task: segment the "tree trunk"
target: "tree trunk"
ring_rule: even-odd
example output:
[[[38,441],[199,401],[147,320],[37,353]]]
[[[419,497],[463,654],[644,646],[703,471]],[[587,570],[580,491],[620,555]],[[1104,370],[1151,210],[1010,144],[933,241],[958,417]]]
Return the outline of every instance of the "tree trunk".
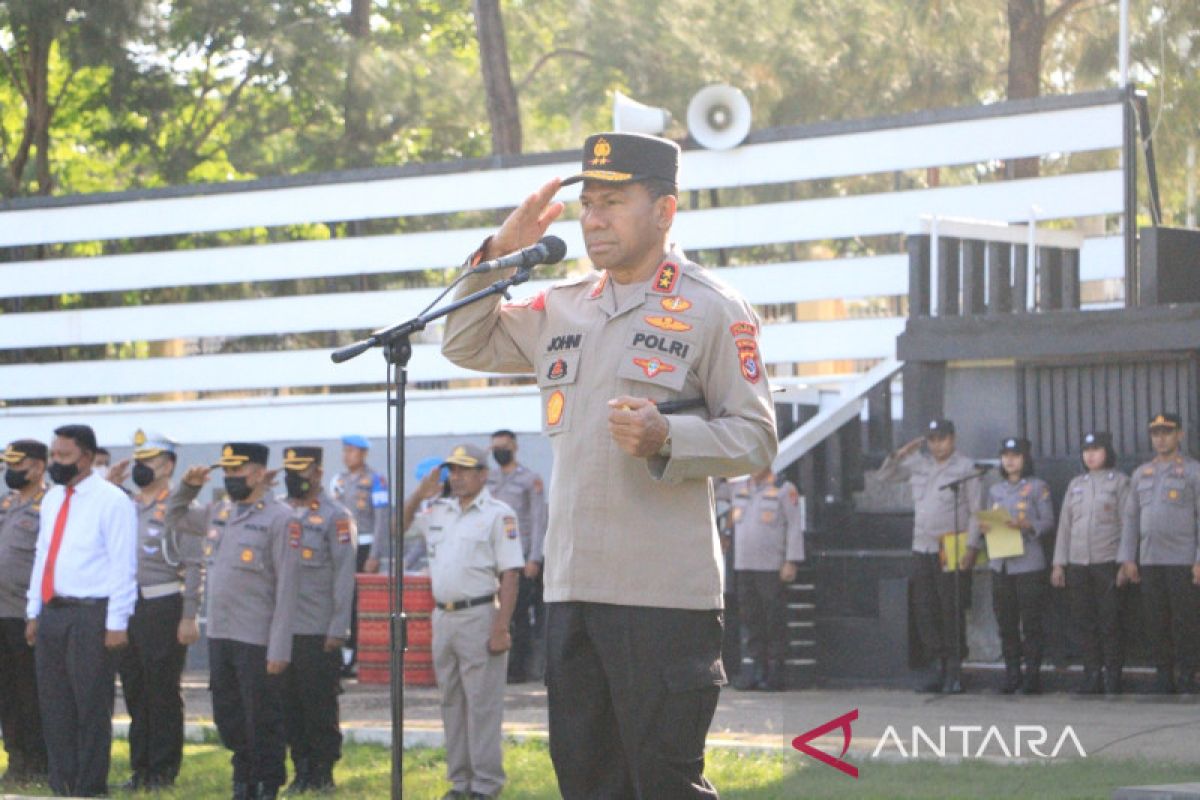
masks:
[[[1040,80],[1042,55],[1047,23],[1044,0],[1008,0],[1009,53],[1007,77],[1007,100],[1036,98],[1040,95]],[[1036,177],[1039,173],[1039,158],[1033,157],[1011,160],[1006,165],[1006,178]]]
[[[493,154],[498,155],[521,153],[522,148],[522,135],[518,99],[511,76],[508,58],[506,39],[498,0],[474,0],[473,4],[487,107],[492,132]]]
[[[347,30],[351,38],[346,78],[344,117],[345,166],[354,167],[370,166],[374,159],[369,142],[370,138],[368,115],[369,93],[363,60],[367,58],[370,44],[370,22],[371,0],[353,0],[347,21]]]

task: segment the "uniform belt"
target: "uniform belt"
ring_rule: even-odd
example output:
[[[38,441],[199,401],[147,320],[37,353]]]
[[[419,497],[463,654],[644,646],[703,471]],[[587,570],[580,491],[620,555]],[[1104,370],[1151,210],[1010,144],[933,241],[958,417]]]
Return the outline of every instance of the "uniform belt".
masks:
[[[184,587],[182,583],[177,581],[173,581],[149,586],[140,586],[139,590],[140,598],[148,600],[156,599],[182,593]]]
[[[75,597],[61,596],[55,595],[47,604],[47,608],[63,608],[72,607],[95,606],[107,603],[108,598],[80,597]]]
[[[436,607],[444,611],[453,611],[460,610],[494,602],[496,595],[492,594],[450,603],[437,603]]]

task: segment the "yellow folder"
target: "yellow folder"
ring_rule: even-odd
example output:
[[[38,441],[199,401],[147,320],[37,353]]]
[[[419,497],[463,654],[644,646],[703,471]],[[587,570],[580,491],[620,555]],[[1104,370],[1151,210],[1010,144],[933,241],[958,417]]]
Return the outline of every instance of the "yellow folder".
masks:
[[[951,572],[958,571],[962,555],[966,552],[968,536],[966,531],[957,533],[946,533],[939,538],[939,558],[943,572]]]
[[[995,508],[976,512],[977,522],[990,526],[984,536],[986,544],[989,559],[1016,557],[1024,554],[1024,545],[1021,532],[1005,509]]]

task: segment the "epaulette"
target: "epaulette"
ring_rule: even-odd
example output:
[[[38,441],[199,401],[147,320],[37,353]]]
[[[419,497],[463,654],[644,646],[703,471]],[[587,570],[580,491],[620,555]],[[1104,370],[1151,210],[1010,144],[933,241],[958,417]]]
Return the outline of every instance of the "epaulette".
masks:
[[[604,277],[605,273],[593,270],[582,274],[565,278],[552,284],[546,291],[550,291],[569,288],[582,285],[590,285]]]
[[[682,275],[710,288],[722,296],[729,299],[741,299],[739,295],[727,284],[711,271],[693,262],[684,260],[682,264]]]

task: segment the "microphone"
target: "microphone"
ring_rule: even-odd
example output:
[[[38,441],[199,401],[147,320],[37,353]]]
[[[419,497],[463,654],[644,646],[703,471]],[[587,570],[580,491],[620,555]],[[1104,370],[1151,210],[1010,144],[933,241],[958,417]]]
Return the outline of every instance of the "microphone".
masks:
[[[949,489],[953,489],[969,481],[981,478],[989,472],[993,465],[982,463],[977,463],[973,465],[977,471],[976,473],[950,482],[938,487],[939,491]]]
[[[536,244],[495,259],[482,262],[472,269],[471,273],[478,273],[511,268],[529,269],[536,265],[543,264],[554,264],[560,262],[566,254],[566,244],[561,238],[550,235],[544,237]]]

